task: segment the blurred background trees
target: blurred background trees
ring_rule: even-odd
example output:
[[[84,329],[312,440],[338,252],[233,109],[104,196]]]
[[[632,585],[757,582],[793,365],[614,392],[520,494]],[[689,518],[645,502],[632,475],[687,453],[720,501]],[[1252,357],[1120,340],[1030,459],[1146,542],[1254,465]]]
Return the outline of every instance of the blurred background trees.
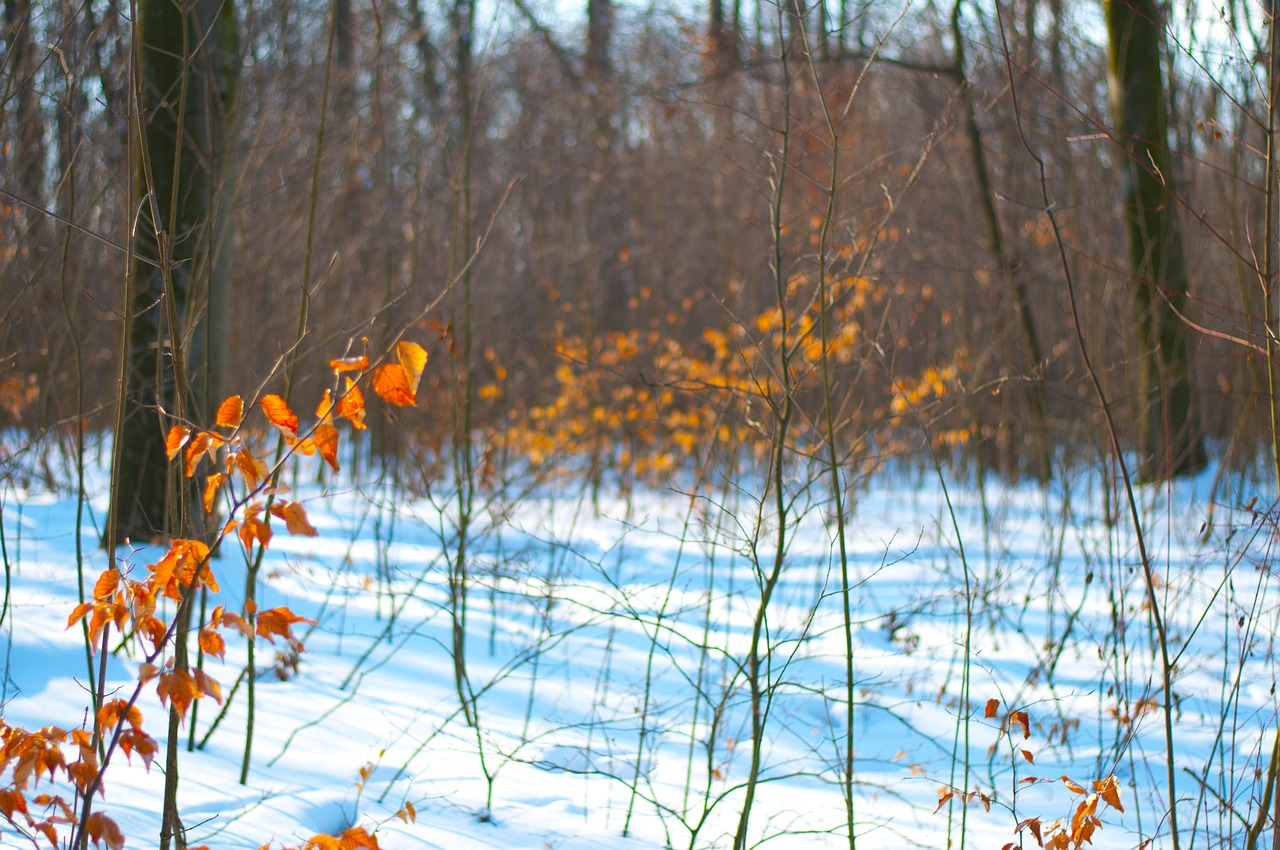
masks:
[[[1269,21],[1255,4],[1062,3],[1055,0],[898,5],[866,0],[708,0],[705,4],[546,0],[194,3],[183,17],[173,4],[5,0],[0,65],[0,377],[9,424],[106,429],[113,423],[128,245],[137,244],[131,375],[141,383],[163,374],[167,306],[156,281],[155,219],[176,213],[163,231],[177,317],[193,358],[188,418],[208,416],[201,388],[258,386],[299,351],[386,342],[465,272],[470,317],[439,311],[422,320],[437,360],[459,368],[427,370],[420,409],[403,415],[425,452],[458,438],[458,404],[480,440],[528,454],[630,441],[637,452],[703,451],[702,437],[751,432],[750,385],[761,376],[742,352],[765,344],[775,246],[802,309],[820,259],[841,285],[840,425],[869,457],[917,450],[921,420],[937,447],[982,470],[1038,474],[1102,445],[1068,320],[1058,247],[1042,209],[1040,178],[1024,143],[1043,157],[1068,261],[1084,293],[1083,329],[1123,414],[1124,433],[1152,476],[1196,467],[1201,436],[1214,453],[1257,453],[1267,435],[1263,239]],[[1109,104],[1109,48],[1135,49],[1138,19],[1161,44],[1143,60],[1164,76],[1157,117],[1169,140]],[[776,247],[769,203],[785,109],[795,134]],[[832,161],[822,117],[847,105],[833,205],[822,188]],[[154,49],[146,36],[153,8],[186,20],[181,42]],[[159,436],[156,406],[178,413],[170,388],[157,397],[134,396],[128,415]],[[133,146],[144,140],[154,172],[139,183]],[[135,13],[143,30],[136,87],[130,69]],[[786,38],[805,60],[784,75],[779,58]],[[1140,333],[1147,316],[1167,306],[1183,315]],[[298,386],[329,377],[299,357]],[[1117,81],[1127,88],[1134,62],[1117,60]],[[134,535],[157,523],[150,517],[125,525]],[[176,78],[148,76],[163,58]],[[1170,411],[1185,398],[1187,430]],[[1186,347],[1186,374],[1170,365]],[[1166,434],[1188,441],[1166,451]],[[815,256],[825,226],[827,257]]]

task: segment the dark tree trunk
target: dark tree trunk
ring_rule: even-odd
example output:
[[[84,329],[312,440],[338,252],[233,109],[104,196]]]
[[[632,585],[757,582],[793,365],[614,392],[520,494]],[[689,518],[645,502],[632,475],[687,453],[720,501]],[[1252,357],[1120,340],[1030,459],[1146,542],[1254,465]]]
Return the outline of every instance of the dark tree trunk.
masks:
[[[234,7],[230,2],[207,0],[185,9],[167,0],[143,0],[139,8],[138,38],[143,145],[135,180],[141,206],[136,249],[139,256],[134,279],[124,422],[118,472],[120,504],[113,508],[117,540],[165,538],[173,529],[165,517],[170,471],[164,451],[164,433],[176,413],[198,418],[216,378],[208,367],[210,350],[225,347],[225,340],[210,340],[208,326],[193,334],[197,300],[209,296],[209,306],[228,296],[210,290],[211,269],[220,264],[211,247],[210,223],[218,178],[219,140],[236,82]],[[178,399],[179,388],[192,389],[192,397]],[[215,310],[225,316],[224,305]]]
[[[1109,36],[1111,84],[1116,140],[1121,149],[1120,166],[1125,225],[1129,245],[1139,360],[1138,441],[1143,479],[1154,480],[1190,473],[1207,462],[1192,392],[1187,326],[1178,316],[1188,305],[1188,274],[1177,212],[1178,206],[1168,142],[1168,110],[1161,65],[1163,22],[1154,0],[1107,0],[1104,4]]]

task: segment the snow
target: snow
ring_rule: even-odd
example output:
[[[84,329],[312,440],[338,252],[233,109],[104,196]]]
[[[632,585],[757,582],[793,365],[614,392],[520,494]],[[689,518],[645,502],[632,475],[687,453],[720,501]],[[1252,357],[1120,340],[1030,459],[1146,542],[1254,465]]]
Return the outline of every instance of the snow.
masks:
[[[239,784],[247,714],[243,685],[205,746],[181,755],[179,805],[189,844],[223,848],[299,845],[312,835],[363,825],[387,848],[620,848],[733,846],[750,769],[752,724],[747,659],[764,581],[777,553],[779,521],[761,483],[742,478],[689,494],[687,482],[632,490],[560,480],[518,482],[479,496],[469,546],[465,662],[478,725],[468,727],[455,682],[448,574],[456,556],[456,499],[444,481],[431,493],[408,493],[385,482],[316,482],[294,486],[320,536],[291,538],[278,528],[262,570],[257,603],[311,617],[297,674],[281,682],[270,670],[274,646],[261,644],[251,775]],[[930,474],[885,472],[858,491],[846,530],[854,677],[855,817],[860,847],[971,845],[997,847],[1016,841],[1019,820],[1068,817],[1079,800],[1061,782],[1019,783],[1031,776],[1089,783],[1116,774],[1126,810],[1101,807],[1096,847],[1170,846],[1161,667],[1135,538],[1116,491],[1085,470],[1052,486],[967,483]],[[1138,492],[1175,666],[1174,758],[1182,842],[1239,841],[1256,804],[1276,722],[1274,631],[1280,607],[1268,563],[1274,534],[1268,516],[1243,509],[1253,484],[1215,495],[1210,474]],[[796,478],[789,486],[780,578],[761,624],[768,646],[760,667],[770,699],[747,843],[789,847],[849,847],[842,777],[847,717],[845,639],[839,553],[823,480]],[[8,489],[0,501],[10,576],[3,630],[5,722],[26,728],[83,726],[89,716],[88,669],[79,628],[66,629],[68,615],[107,564],[95,523],[106,514],[106,472],[93,468],[78,567],[75,493]],[[159,834],[163,770],[115,756],[98,807],[121,824],[131,847],[148,846]],[[237,544],[213,564],[226,610],[242,610],[247,564]],[[139,647],[127,643],[108,658],[108,690],[127,694],[138,676]],[[225,661],[205,660],[228,695],[247,659],[245,642],[231,631]],[[166,717],[151,686],[139,701],[148,731],[163,743]],[[220,709],[206,699],[182,729],[200,742]],[[154,547],[121,548],[124,569],[141,571],[163,553]],[[1000,727],[1011,708],[1029,712],[1031,736]],[[966,808],[957,798],[935,811],[943,787],[981,791]],[[413,824],[394,817],[407,800],[418,810]],[[1199,539],[1213,499],[1218,502],[1207,539]],[[990,698],[1001,700],[997,718],[983,717]]]

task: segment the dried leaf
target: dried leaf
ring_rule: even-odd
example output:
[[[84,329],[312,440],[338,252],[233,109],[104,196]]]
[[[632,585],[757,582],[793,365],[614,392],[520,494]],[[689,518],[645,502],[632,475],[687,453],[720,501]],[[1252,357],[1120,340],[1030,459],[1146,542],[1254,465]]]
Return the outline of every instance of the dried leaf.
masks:
[[[248,490],[255,490],[260,482],[266,479],[269,470],[265,461],[255,458],[247,448],[242,448],[235,454],[235,467],[240,473]]]
[[[1029,763],[1034,764],[1034,757],[1032,753],[1025,749],[1020,749],[1019,751],[1024,759]]]
[[[954,795],[954,790],[945,787],[940,789],[938,802],[935,808],[934,813],[940,810]]]
[[[1043,841],[1041,829],[1041,823],[1039,819],[1033,817],[1022,821],[1017,826],[1015,830],[1019,832],[1025,828],[1031,832],[1036,841],[1039,846],[1043,847]]]
[[[397,344],[397,357],[406,374],[411,395],[415,395],[428,358],[426,350],[416,343],[402,341]]]
[[[222,402],[217,411],[215,421],[217,427],[232,429],[238,428],[242,421],[244,406],[242,397],[238,395],[233,395]]]
[[[266,638],[273,643],[276,635],[292,640],[291,624],[299,622],[314,623],[314,621],[295,614],[286,607],[278,607],[260,611],[256,614],[256,632],[258,636]]]
[[[346,388],[337,403],[337,411],[340,416],[349,420],[355,428],[363,430],[367,427],[364,422],[365,414],[365,402],[363,394],[359,388],[350,378],[345,378]]]
[[[337,373],[341,373],[349,371],[362,371],[368,368],[370,363],[368,355],[363,355],[356,357],[348,357],[332,359],[329,362],[330,367]]]
[[[1119,786],[1117,778],[1112,775],[1103,780],[1096,780],[1093,784],[1094,788],[1105,802],[1112,808],[1122,813],[1125,812],[1121,803]]]
[[[171,461],[188,441],[192,433],[190,429],[182,425],[174,425],[169,431],[166,437],[166,450],[167,458]]]
[[[272,505],[269,512],[285,521],[287,531],[291,534],[305,536],[317,536],[319,531],[310,523],[304,507],[301,502],[293,501],[283,501]]]
[[[91,841],[96,845],[104,844],[110,850],[123,850],[125,840],[119,826],[102,812],[93,812],[84,825]]]
[[[293,441],[297,438],[299,423],[298,418],[290,408],[283,398],[274,394],[268,394],[262,398],[260,404],[269,421],[279,429],[287,437]]]
[[[1087,794],[1087,789],[1075,782],[1068,777],[1064,775],[1060,779],[1066,787],[1075,794]]]
[[[326,388],[321,401],[316,410],[316,416],[320,423],[325,424],[331,424],[332,419],[331,416],[333,407],[333,403],[331,391]]]
[[[207,627],[200,630],[199,637],[199,644],[202,651],[207,655],[219,658],[221,660],[225,660],[225,641],[219,633]]]
[[[94,587],[93,595],[94,599],[103,600],[110,598],[116,591],[119,585],[121,576],[119,571],[113,568],[107,568],[99,577]]]
[[[998,714],[1000,702],[998,698],[991,698],[986,703],[984,715],[987,718],[995,718]]]
[[[226,479],[226,476],[222,473],[212,473],[207,479],[202,498],[203,507],[206,513],[212,513],[214,503],[219,489]]]
[[[316,426],[315,430],[312,436],[312,440],[321,456],[335,472],[340,471],[337,459],[339,437],[337,429],[331,424],[321,424]]]
[[[385,401],[396,406],[412,406],[416,404],[416,395],[410,384],[408,377],[403,367],[399,364],[384,364],[375,370],[373,378],[373,386],[375,393]]]
[[[1024,739],[1030,738],[1029,715],[1025,710],[1016,710],[1009,713],[1009,722],[1011,726],[1021,726]]]

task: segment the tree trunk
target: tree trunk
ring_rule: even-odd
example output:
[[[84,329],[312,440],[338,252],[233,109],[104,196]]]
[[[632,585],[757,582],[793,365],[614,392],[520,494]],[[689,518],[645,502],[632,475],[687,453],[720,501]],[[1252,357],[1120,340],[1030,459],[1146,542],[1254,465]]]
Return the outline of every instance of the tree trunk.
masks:
[[[1177,212],[1177,201],[1168,143],[1168,111],[1161,66],[1162,20],[1154,0],[1104,0],[1110,48],[1110,74],[1116,141],[1121,149],[1120,168],[1126,231],[1129,245],[1138,346],[1139,390],[1138,440],[1141,476],[1150,481],[1191,473],[1204,465],[1206,458],[1191,385],[1187,327],[1178,315],[1188,304],[1188,274]]]
[[[165,516],[170,474],[162,437],[172,414],[178,412],[178,387],[192,387],[194,397],[182,400],[195,417],[210,404],[208,399],[218,382],[226,360],[209,356],[215,349],[224,354],[228,294],[217,287],[227,285],[225,228],[209,229],[224,160],[220,146],[237,77],[234,4],[220,0],[203,0],[184,9],[168,0],[142,0],[139,9],[139,111],[146,121],[141,130],[144,144],[133,175],[141,203],[136,250],[141,259],[130,298],[133,316],[127,355],[126,413],[122,432],[118,474],[121,503],[111,511],[117,524],[116,540],[165,538],[171,530]],[[197,300],[207,296],[212,322],[193,334]],[[189,374],[177,375],[174,364],[187,365]]]

